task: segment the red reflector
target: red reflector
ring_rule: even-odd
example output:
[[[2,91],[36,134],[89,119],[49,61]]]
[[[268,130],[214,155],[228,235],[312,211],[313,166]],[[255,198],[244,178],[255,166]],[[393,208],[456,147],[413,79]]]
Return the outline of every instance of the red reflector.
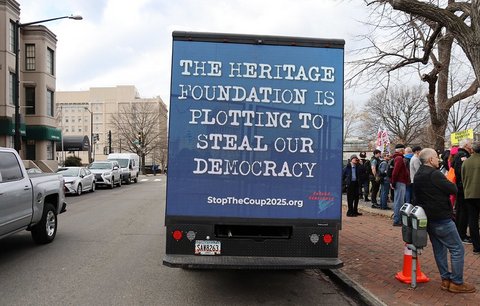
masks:
[[[325,244],[330,244],[333,240],[333,236],[330,234],[326,234],[323,236],[323,240]]]
[[[175,230],[172,235],[174,239],[178,241],[178,240],[182,239],[183,235],[182,231],[178,230]]]

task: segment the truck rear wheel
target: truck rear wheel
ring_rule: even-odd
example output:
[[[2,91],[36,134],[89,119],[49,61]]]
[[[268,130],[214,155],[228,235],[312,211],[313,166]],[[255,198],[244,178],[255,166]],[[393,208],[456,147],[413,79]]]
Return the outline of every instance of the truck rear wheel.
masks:
[[[56,235],[57,229],[57,215],[55,209],[53,205],[49,203],[45,203],[42,217],[39,223],[32,227],[31,232],[32,237],[35,243],[40,244],[45,244],[49,243],[53,241]]]

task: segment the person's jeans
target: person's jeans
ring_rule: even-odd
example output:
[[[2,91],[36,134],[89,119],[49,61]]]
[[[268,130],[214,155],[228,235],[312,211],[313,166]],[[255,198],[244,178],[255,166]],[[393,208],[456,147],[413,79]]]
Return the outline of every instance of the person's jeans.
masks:
[[[430,239],[436,263],[442,279],[449,279],[456,284],[463,284],[464,254],[465,253],[463,245],[453,220],[446,220],[438,223],[430,221],[428,222],[427,229]],[[447,249],[450,253],[451,267],[451,273],[448,268],[448,258]]]
[[[381,185],[380,203],[380,207],[385,210],[388,206],[387,202],[389,193],[390,191],[390,183],[388,179],[386,177]]]
[[[409,203],[411,204],[413,203],[412,198],[413,191],[412,189],[412,185],[410,184],[411,185],[407,185],[406,188],[405,199],[405,203]]]
[[[400,209],[404,203],[406,188],[406,184],[404,183],[396,182],[395,186],[394,199],[394,223],[396,224],[400,224],[401,222]]]
[[[369,191],[369,187],[370,183],[369,180],[367,180],[362,183],[362,192],[364,199],[368,199]]]

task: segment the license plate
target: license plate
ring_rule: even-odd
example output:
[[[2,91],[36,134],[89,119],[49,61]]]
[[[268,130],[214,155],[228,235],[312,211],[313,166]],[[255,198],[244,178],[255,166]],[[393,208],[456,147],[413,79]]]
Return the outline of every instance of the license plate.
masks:
[[[196,240],[195,243],[195,254],[198,255],[220,255],[221,251],[221,242],[219,241],[205,240]]]

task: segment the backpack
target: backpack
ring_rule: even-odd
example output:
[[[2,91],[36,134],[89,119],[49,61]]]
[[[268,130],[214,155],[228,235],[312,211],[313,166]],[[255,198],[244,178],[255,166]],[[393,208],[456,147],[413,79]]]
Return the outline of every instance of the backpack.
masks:
[[[388,166],[388,162],[386,160],[382,160],[379,166],[379,174],[381,178],[385,178],[387,175]]]
[[[407,169],[408,171],[410,168],[410,164],[411,158],[405,158],[404,156],[404,162]]]
[[[389,160],[388,163],[387,173],[387,177],[391,178],[393,173],[394,165],[394,158],[393,158]]]

